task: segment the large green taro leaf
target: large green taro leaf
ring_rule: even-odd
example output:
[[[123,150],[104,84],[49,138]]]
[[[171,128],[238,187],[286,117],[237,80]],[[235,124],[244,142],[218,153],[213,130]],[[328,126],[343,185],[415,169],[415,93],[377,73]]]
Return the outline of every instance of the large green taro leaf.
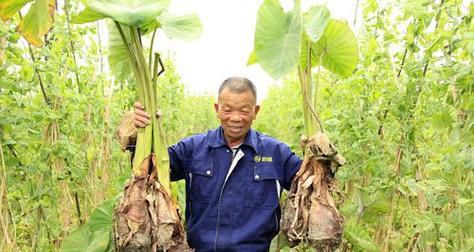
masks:
[[[247,66],[249,66],[253,64],[257,63],[257,59],[256,57],[255,50],[252,50],[251,54],[250,54],[248,59],[247,62]]]
[[[116,78],[122,81],[132,74],[132,67],[129,58],[128,51],[118,31],[116,26],[112,23],[108,23],[109,37],[108,44],[109,50],[108,61],[111,72]],[[124,34],[128,40],[130,40],[128,31]]]
[[[87,224],[80,227],[68,235],[62,242],[60,251],[65,252],[105,252],[109,250],[111,243],[110,239],[111,233],[111,228],[104,228],[100,230],[91,233]]]
[[[171,0],[94,0],[89,3],[88,8],[87,8],[77,16],[74,20],[79,23],[91,22],[100,19],[101,16],[110,18],[116,21],[133,26],[139,26],[148,23],[158,17],[168,6]]]
[[[89,242],[89,233],[90,233],[87,225],[83,225],[71,233],[62,241],[61,246],[61,251],[64,252],[76,252],[83,251],[85,246],[87,246]]]
[[[292,11],[285,13],[282,8],[278,0],[265,0],[258,10],[254,44],[256,58],[264,70],[270,74],[273,78],[278,79],[296,68],[299,58],[300,46],[302,30],[302,21],[300,9],[300,1],[296,0]]]
[[[89,238],[89,244],[84,250],[84,252],[106,252],[109,246],[110,241],[111,231],[104,230],[100,230],[98,231],[92,232]]]
[[[92,213],[88,222],[89,228],[91,232],[94,232],[105,228],[112,229],[113,217],[113,211],[116,202],[114,200],[110,200],[103,203],[96,208]]]
[[[159,17],[157,20],[160,24],[161,27],[165,33],[168,37],[173,38],[185,40],[194,40],[198,38],[201,34],[203,29],[201,22],[197,14],[190,14],[179,16],[172,16],[167,14]]]
[[[350,76],[356,68],[358,61],[358,50],[356,37],[352,31],[346,23],[332,19],[331,19],[319,41],[316,43],[312,43],[312,58],[314,57],[316,63],[321,61],[321,65],[328,70],[336,74],[346,77]]]
[[[105,252],[111,250],[111,238],[113,215],[113,211],[116,200],[110,200],[99,205],[92,213],[90,218],[87,223],[81,226],[67,236],[63,241],[61,245],[61,252]]]
[[[330,13],[325,5],[321,5],[317,6],[312,6],[303,16],[303,24],[306,35],[310,38],[312,42],[316,42],[320,39],[329,21]]]
[[[83,11],[73,18],[72,21],[73,23],[82,24],[92,22],[105,18],[106,16],[93,10],[89,7],[86,7]]]

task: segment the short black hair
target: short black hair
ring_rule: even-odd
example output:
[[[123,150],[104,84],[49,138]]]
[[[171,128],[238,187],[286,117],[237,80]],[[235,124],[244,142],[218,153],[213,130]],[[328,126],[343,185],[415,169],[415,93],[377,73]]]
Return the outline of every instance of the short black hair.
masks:
[[[256,102],[257,100],[257,93],[256,88],[252,81],[246,78],[242,77],[237,77],[233,76],[235,77],[230,77],[223,81],[219,88],[218,93],[219,96],[223,90],[227,88],[232,92],[237,93],[242,93],[247,91],[251,91],[254,96]]]

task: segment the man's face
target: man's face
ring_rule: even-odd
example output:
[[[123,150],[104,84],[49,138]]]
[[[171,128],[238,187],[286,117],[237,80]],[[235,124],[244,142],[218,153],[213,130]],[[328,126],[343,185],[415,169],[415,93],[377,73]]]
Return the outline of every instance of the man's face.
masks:
[[[226,88],[220,92],[218,99],[218,103],[214,105],[217,117],[220,121],[223,128],[224,134],[227,144],[232,145],[239,144],[245,138],[247,133],[250,129],[253,120],[255,119],[260,107],[256,103],[253,93],[249,90],[242,93],[235,93]]]

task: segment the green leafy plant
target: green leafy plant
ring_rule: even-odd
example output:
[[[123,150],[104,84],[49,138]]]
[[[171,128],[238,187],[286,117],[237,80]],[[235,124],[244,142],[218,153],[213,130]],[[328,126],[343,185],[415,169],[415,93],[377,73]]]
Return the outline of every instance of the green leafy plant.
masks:
[[[93,252],[113,251],[114,246],[112,234],[113,215],[112,217],[113,210],[116,200],[109,200],[111,201],[104,202],[93,211],[88,221],[84,224],[80,226],[70,234],[67,238],[62,241],[61,247],[61,251],[66,252],[80,252],[82,251]]]
[[[29,43],[39,47],[43,45],[42,37],[51,29],[53,22],[53,17],[55,6],[55,0],[34,0],[24,18],[23,17],[17,28],[22,35]],[[5,0],[0,3],[0,17],[4,20],[10,19],[14,15],[18,13],[24,6],[33,0]]]
[[[312,68],[318,67],[318,78],[321,66],[334,73],[344,77],[350,76],[357,66],[358,58],[357,40],[347,24],[330,18],[329,11],[325,5],[313,6],[305,13],[301,12],[299,0],[295,1],[293,9],[286,14],[277,0],[266,0],[261,6],[258,12],[255,34],[254,50],[249,59],[248,64],[259,63],[263,69],[276,79],[280,78],[294,71],[298,70],[304,104],[305,132],[308,137],[317,133],[317,125],[319,125],[319,130],[323,131],[322,125],[316,115],[319,78],[313,84],[312,75]]]

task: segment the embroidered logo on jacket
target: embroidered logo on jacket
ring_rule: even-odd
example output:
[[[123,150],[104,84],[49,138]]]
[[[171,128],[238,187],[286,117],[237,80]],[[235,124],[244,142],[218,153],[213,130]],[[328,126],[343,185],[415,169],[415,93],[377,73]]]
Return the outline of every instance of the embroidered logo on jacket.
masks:
[[[272,157],[270,156],[258,156],[258,155],[254,157],[254,161],[257,162],[272,162]]]

